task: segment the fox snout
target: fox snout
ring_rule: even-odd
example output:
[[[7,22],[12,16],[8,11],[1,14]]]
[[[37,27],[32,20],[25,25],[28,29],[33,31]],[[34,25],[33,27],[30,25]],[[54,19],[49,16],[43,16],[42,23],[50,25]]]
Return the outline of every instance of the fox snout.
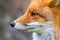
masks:
[[[15,22],[11,22],[10,24],[12,28],[21,29],[19,30],[24,30],[25,27],[26,26],[21,23],[16,22],[18,23]]]

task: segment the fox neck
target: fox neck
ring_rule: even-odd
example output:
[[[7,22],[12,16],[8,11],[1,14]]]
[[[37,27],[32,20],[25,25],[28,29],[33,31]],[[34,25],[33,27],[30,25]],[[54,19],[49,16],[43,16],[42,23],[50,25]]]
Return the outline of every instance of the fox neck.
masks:
[[[37,33],[33,33],[33,40],[55,40],[55,38],[51,33],[51,36],[47,35],[48,36],[44,36],[47,34],[43,35],[38,35]]]
[[[39,34],[35,32],[32,33],[33,40],[57,40],[55,38],[55,34],[54,30],[46,29],[48,30],[46,30],[41,34]]]

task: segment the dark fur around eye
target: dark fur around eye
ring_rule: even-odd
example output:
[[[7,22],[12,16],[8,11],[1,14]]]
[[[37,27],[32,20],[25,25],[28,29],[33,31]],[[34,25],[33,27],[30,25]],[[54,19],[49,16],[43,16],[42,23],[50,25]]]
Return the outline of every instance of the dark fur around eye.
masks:
[[[32,11],[30,15],[32,16],[36,16],[37,14],[33,12]]]

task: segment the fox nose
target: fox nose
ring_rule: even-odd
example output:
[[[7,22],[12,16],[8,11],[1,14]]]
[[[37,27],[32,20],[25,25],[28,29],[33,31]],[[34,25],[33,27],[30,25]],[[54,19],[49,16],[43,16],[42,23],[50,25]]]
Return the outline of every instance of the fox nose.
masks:
[[[14,24],[16,23],[12,22],[10,23],[11,27],[14,27],[16,25]]]

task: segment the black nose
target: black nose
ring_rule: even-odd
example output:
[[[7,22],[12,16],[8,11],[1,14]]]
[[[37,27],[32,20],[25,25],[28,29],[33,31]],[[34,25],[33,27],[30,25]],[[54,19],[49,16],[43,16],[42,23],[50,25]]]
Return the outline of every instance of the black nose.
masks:
[[[14,24],[16,23],[12,22],[10,23],[11,27],[14,27],[16,25]]]

